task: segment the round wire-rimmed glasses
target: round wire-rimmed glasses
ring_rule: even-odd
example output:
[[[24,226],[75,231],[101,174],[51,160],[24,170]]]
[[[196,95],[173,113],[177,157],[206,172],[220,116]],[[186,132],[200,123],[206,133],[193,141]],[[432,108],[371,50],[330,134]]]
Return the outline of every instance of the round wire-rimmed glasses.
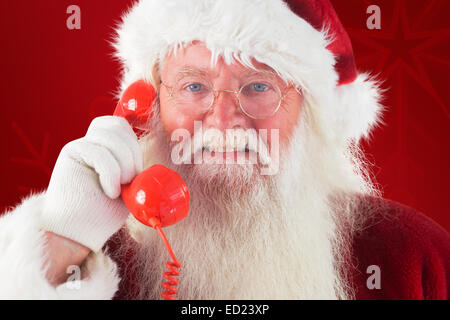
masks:
[[[177,108],[183,113],[190,116],[199,116],[209,111],[215,103],[221,92],[226,93],[233,93],[239,104],[241,111],[247,116],[254,119],[265,119],[274,115],[279,109],[289,90],[294,85],[289,85],[282,91],[277,81],[269,77],[255,78],[246,82],[238,91],[222,89],[218,90],[213,87],[209,81],[204,78],[196,76],[188,76],[180,78],[172,87],[162,82],[160,83],[167,88],[169,97],[172,98]],[[298,88],[295,88],[300,95],[301,93]]]

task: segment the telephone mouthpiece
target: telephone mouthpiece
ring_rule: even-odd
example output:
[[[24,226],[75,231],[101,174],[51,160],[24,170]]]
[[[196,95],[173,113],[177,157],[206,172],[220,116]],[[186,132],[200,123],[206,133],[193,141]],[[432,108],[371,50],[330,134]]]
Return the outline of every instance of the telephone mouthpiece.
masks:
[[[154,165],[139,174],[130,184],[122,186],[122,199],[129,210],[137,220],[146,225],[153,227],[165,227],[176,223],[186,217],[188,213],[190,196],[186,185],[183,180],[176,172],[161,165]]]

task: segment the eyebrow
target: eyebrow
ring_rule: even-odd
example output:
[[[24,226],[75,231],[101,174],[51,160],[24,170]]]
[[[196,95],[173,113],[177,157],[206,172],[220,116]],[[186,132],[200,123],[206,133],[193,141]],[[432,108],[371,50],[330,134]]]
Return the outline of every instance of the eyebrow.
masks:
[[[177,72],[177,79],[181,77],[179,76],[193,75],[197,75],[206,77],[207,76],[211,74],[211,70],[206,68],[197,67],[191,66],[185,66]],[[217,72],[213,75],[217,76],[218,75]]]
[[[180,76],[182,77],[188,75],[194,75],[206,77],[208,76],[217,77],[219,76],[219,73],[210,69],[206,68],[192,66],[186,65],[177,72],[177,80]],[[243,77],[249,78],[253,76],[264,74],[264,75],[268,75],[276,77],[277,76],[276,72],[269,70],[260,69],[260,70],[256,69],[258,70],[249,70],[241,74],[240,76]]]

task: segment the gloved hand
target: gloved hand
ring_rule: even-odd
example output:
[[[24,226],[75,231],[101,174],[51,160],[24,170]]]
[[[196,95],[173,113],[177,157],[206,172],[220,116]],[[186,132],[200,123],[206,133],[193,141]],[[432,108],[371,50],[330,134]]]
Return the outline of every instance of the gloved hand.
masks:
[[[70,142],[62,148],[54,168],[46,194],[40,222],[42,229],[71,239],[87,247],[96,252],[100,250],[107,240],[122,227],[129,213],[120,196],[121,192],[121,184],[129,183],[142,171],[143,163],[142,152],[135,134],[125,118],[110,116],[104,116],[94,119],[84,137]]]

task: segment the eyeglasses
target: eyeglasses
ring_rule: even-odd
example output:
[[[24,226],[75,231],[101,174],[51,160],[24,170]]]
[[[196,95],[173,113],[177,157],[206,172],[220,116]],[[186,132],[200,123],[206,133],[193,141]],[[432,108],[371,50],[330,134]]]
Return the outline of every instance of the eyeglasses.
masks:
[[[216,90],[207,79],[200,76],[189,75],[181,77],[173,86],[169,86],[162,82],[160,83],[167,88],[169,97],[171,97],[176,107],[183,113],[190,116],[199,116],[209,111],[215,103],[221,92],[226,93],[233,93],[239,103],[240,108],[244,114],[253,119],[265,119],[274,115],[279,109],[286,96],[288,90],[292,85],[288,86],[283,93],[277,80],[274,76],[262,75],[254,77],[243,85],[238,91],[228,90]],[[297,88],[297,92],[301,93]]]

